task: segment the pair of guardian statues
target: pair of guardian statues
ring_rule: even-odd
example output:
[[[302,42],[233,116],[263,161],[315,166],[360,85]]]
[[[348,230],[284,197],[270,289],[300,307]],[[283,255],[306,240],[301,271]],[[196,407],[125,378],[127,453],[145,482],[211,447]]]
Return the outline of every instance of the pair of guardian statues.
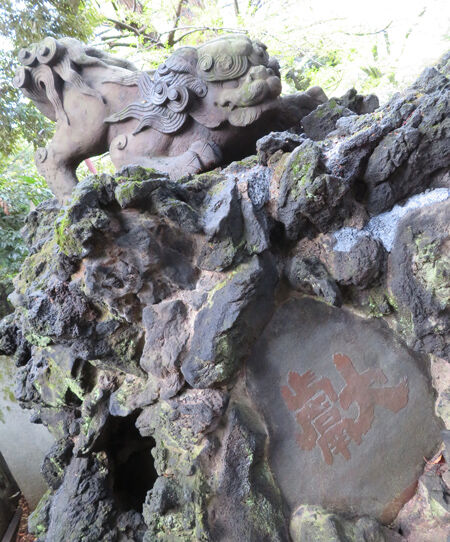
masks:
[[[49,145],[36,152],[37,167],[58,199],[63,203],[68,200],[77,181],[76,169],[83,160],[109,151],[116,169],[126,165],[139,165],[165,172],[173,179],[208,170],[253,153],[257,139],[270,132],[299,127],[300,120],[328,98],[317,86],[304,93],[281,96],[281,82],[278,62],[269,56],[265,45],[242,34],[222,36],[197,47],[182,47],[174,53],[152,73],[138,70],[129,62],[83,44],[74,38],[47,39],[19,52],[21,65],[13,81],[46,117],[56,122],[55,134]]]

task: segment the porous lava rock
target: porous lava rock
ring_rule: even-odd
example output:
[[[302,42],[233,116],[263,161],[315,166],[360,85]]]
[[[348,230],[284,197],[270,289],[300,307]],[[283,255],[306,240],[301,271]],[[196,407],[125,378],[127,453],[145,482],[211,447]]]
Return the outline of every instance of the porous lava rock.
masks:
[[[395,242],[389,259],[388,286],[399,307],[398,311],[404,311],[411,316],[409,333],[421,346],[423,350],[447,359],[450,355],[450,276],[450,202],[448,200],[432,206],[416,210],[401,221]]]
[[[335,129],[337,120],[342,117],[354,114],[350,109],[339,104],[335,99],[331,99],[317,108],[308,115],[302,119],[302,127],[307,137],[313,140],[322,140],[331,132]]]
[[[306,134],[269,134],[258,146],[258,154],[215,170],[174,181],[157,171],[129,165],[115,175],[90,176],[77,185],[68,204],[61,208],[54,199],[43,203],[28,216],[24,234],[29,252],[9,298],[16,311],[0,323],[0,351],[14,357],[17,367],[16,395],[24,408],[32,409],[32,420],[48,427],[56,440],[42,467],[49,489],[30,519],[30,528],[40,542],[238,541],[261,542],[322,540],[317,533],[329,533],[329,540],[403,540],[399,528],[380,525],[391,520],[406,497],[395,499],[385,515],[372,502],[386,477],[397,476],[398,488],[418,478],[428,457],[439,444],[439,423],[432,411],[433,394],[428,374],[429,354],[445,356],[446,311],[445,258],[447,243],[445,225],[449,153],[447,61],[425,71],[414,86],[371,113],[375,100],[362,101],[352,94],[338,104],[342,113],[326,138],[313,140]],[[256,348],[277,311],[293,302],[318,305],[333,314],[344,338],[351,335],[353,352],[346,354],[343,343],[334,354],[348,355],[360,375],[372,369],[383,386],[399,387],[407,376],[411,401],[404,407],[406,389],[378,428],[379,439],[395,437],[391,450],[401,450],[394,472],[378,467],[365,477],[364,500],[353,505],[358,494],[352,484],[351,462],[363,448],[352,441],[349,459],[335,459],[336,474],[347,477],[340,490],[346,499],[337,506],[331,498],[291,499],[273,462],[273,416],[278,415],[285,431],[277,445],[289,446],[292,412],[283,417],[275,406],[282,398],[279,381],[261,373],[261,387],[248,393],[249,370],[265,358]],[[295,463],[304,451],[294,447],[285,462],[299,488],[311,483],[313,472]],[[326,359],[312,348],[307,363],[301,361],[309,337],[303,343],[291,341],[300,361],[295,369],[300,375]],[[306,311],[294,316],[331,349],[332,338],[321,332],[321,321]],[[442,503],[448,489],[444,465],[431,474],[433,500]],[[373,222],[399,217],[395,204],[401,205],[403,221],[392,219],[389,243]],[[410,444],[414,455],[414,476],[409,477],[400,460]],[[431,432],[426,442],[410,429],[413,420]],[[380,450],[367,450],[366,465],[379,458]],[[408,197],[420,197],[420,209],[412,212]],[[403,420],[415,400],[422,410]],[[281,334],[294,322],[287,311]],[[341,395],[343,382],[334,381],[335,393]],[[342,408],[349,407],[353,396],[348,392]],[[387,337],[385,341],[366,338],[377,333]],[[351,422],[341,435],[349,441]],[[358,337],[359,325],[371,332]],[[374,406],[377,421],[383,406]],[[402,515],[405,532],[410,522]]]

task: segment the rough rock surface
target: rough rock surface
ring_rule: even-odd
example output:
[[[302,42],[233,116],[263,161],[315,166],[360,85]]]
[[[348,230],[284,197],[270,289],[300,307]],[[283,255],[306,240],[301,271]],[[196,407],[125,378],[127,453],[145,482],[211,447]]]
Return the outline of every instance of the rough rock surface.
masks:
[[[315,299],[291,297],[279,306],[246,362],[246,379],[248,392],[266,419],[270,437],[269,462],[288,505],[292,511],[301,504],[322,505],[330,510],[371,516],[387,523],[393,520],[404,502],[410,498],[423,466],[423,457],[430,457],[441,443],[441,425],[434,413],[435,398],[429,374],[424,374],[424,357],[414,355],[398,341],[388,326],[379,321],[365,321],[343,309],[333,308]],[[297,475],[308,471],[308,476]]]
[[[307,116],[302,119],[302,127],[307,137],[313,140],[322,140],[331,132],[336,128],[336,123],[339,118],[348,116],[354,114],[350,109],[339,104],[336,99],[331,99],[317,108]]]
[[[360,518],[350,519],[345,519],[327,511],[317,506],[301,505],[293,515],[290,524],[290,534],[293,542],[338,542],[343,541],[398,542],[405,540],[402,536],[382,526],[374,520],[366,516]]]
[[[29,215],[24,234],[31,252],[15,282],[15,292],[9,297],[16,310],[0,323],[0,352],[14,356],[18,367],[16,395],[24,407],[32,410],[32,421],[46,425],[57,440],[42,467],[49,490],[31,517],[30,527],[40,542],[191,541],[264,542],[322,540],[317,533],[329,532],[323,540],[401,540],[400,527],[381,526],[374,517],[348,517],[352,510],[325,510],[327,503],[296,502],[293,511],[271,465],[269,423],[245,389],[245,363],[280,302],[308,295],[358,314],[368,327],[389,325],[399,345],[404,340],[420,359],[426,376],[430,353],[445,356],[446,314],[445,203],[432,203],[422,210],[405,213],[392,246],[387,248],[367,225],[382,212],[429,188],[444,188],[450,163],[448,66],[444,63],[425,72],[414,86],[371,113],[365,113],[355,95],[340,104],[356,113],[336,119],[335,130],[322,140],[272,133],[259,146],[259,155],[221,169],[172,182],[160,172],[129,166],[114,176],[90,176],[77,186],[68,205],[60,208],[55,201],[47,201]],[[433,473],[433,500],[446,499],[449,478]],[[343,249],[338,238],[343,229],[358,231],[356,242]],[[309,471],[296,473],[307,480]]]
[[[399,306],[398,310],[411,316],[411,340],[417,341],[422,349],[448,359],[450,355],[450,287],[449,273],[450,267],[450,199],[441,203],[415,211],[401,221],[389,261],[388,278],[388,286]]]

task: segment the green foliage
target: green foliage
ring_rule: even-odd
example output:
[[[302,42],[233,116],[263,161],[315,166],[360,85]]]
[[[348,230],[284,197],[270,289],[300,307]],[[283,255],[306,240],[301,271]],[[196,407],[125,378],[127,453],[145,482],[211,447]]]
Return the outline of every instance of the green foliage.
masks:
[[[383,75],[383,74],[379,68],[375,66],[370,66],[364,67],[364,66],[360,68],[363,72],[367,74],[370,78],[375,79],[380,79]]]
[[[47,35],[57,37],[64,35],[78,36],[82,39],[90,38],[94,26],[98,21],[96,10],[89,3],[76,0],[22,0],[18,2],[14,0],[3,0],[0,12],[0,33],[14,43],[15,47],[22,47],[38,41]]]
[[[8,163],[0,163],[0,280],[9,279],[17,273],[23,260],[28,253],[20,233],[25,219],[31,208],[37,206],[41,201],[53,197],[43,178],[38,175],[32,164],[32,147],[26,146]]]

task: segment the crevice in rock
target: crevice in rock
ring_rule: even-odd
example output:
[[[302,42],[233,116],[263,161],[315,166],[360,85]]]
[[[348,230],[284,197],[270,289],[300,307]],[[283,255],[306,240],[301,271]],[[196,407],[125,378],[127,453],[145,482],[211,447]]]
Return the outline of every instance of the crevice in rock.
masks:
[[[154,464],[154,459],[151,452],[156,443],[152,437],[142,437],[134,424],[140,412],[137,411],[131,415],[124,417],[111,416],[109,420],[106,437],[102,444],[101,449],[106,452],[110,466],[110,486],[112,494],[118,508],[124,511],[135,510],[141,513],[147,493],[153,486],[158,476]]]
[[[367,184],[360,178],[358,178],[355,182],[353,186],[352,190],[355,200],[359,203],[363,203],[366,201],[368,190]]]
[[[76,359],[73,364],[71,372],[71,376],[79,381],[81,387],[86,393],[90,393],[94,388],[97,382],[97,368],[90,363],[84,360],[80,359]]]
[[[138,338],[136,346],[134,359],[136,359],[139,365],[139,362],[143,354],[143,352],[145,344],[145,337],[143,334],[142,336]],[[141,321],[142,319],[142,312],[141,314]]]
[[[292,243],[287,239],[285,227],[283,223],[278,221],[274,221],[271,228],[269,233],[271,246],[277,249],[283,250],[284,249],[289,249],[293,243]]]
[[[68,389],[67,390],[65,394],[64,400],[67,405],[70,405],[81,406],[82,402],[82,401],[72,390]]]

